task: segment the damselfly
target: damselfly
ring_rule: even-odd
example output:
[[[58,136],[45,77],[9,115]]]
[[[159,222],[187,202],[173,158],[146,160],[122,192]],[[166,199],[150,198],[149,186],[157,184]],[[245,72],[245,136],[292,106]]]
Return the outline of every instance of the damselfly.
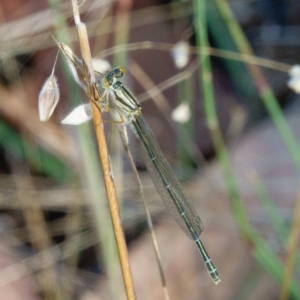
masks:
[[[110,96],[110,100],[112,106],[109,110],[115,120],[117,119],[116,112],[127,122],[129,123],[136,135],[140,140],[143,146],[143,155],[146,165],[158,192],[166,207],[171,213],[184,232],[195,242],[202,256],[209,275],[217,285],[220,281],[220,277],[216,268],[212,262],[199,237],[204,228],[200,219],[196,212],[189,202],[183,191],[179,182],[176,178],[169,164],[165,158],[152,132],[142,114],[140,105],[138,101],[126,87],[117,79],[122,77],[124,73],[123,68],[116,68],[107,73],[104,79],[104,83]]]

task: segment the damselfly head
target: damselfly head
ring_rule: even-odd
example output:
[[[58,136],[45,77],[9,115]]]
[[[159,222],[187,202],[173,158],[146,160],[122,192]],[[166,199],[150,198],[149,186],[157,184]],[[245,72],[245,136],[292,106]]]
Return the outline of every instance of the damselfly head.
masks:
[[[104,78],[101,83],[102,87],[106,89],[112,86],[116,83],[117,78],[121,78],[125,73],[125,69],[120,67],[117,67],[112,70],[106,73]]]

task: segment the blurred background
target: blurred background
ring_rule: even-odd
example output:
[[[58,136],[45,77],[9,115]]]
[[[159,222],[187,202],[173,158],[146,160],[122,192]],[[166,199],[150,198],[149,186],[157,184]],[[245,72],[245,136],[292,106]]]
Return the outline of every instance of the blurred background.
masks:
[[[130,147],[143,184],[145,196],[154,222],[170,299],[300,299],[299,239],[300,201],[299,171],[300,111],[299,96],[287,86],[290,68],[300,61],[300,2],[295,0],[134,1],[130,0],[108,1],[84,0],[80,7],[82,19],[87,25],[93,57],[106,60],[112,65],[126,68],[125,83],[141,102],[142,111],[166,157],[202,220],[205,230],[200,237],[219,271],[222,282],[216,287],[209,277],[197,249],[166,211],[146,169],[140,150],[140,145],[129,128]],[[92,125],[69,126],[61,124],[61,120],[77,105],[89,101],[74,81],[62,55],[58,59],[55,70],[60,90],[60,100],[49,122],[40,122],[38,112],[38,97],[43,84],[52,71],[58,48],[52,36],[68,45],[79,56],[79,50],[70,1],[50,0],[13,0],[0,2],[0,299],[126,299],[125,295],[98,157]],[[130,259],[137,299],[165,299],[138,186],[114,124],[105,115],[105,126]]]

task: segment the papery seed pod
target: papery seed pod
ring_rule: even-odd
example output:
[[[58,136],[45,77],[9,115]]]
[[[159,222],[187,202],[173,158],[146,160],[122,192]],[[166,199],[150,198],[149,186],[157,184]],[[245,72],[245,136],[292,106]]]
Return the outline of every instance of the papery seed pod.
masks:
[[[104,74],[110,70],[111,69],[111,65],[110,64],[107,60],[99,58],[93,58],[92,61],[93,66],[94,70],[100,73]]]
[[[61,122],[62,124],[75,125],[79,125],[88,121],[92,118],[92,113],[90,104],[83,104],[78,106],[69,113]]]
[[[83,79],[83,76],[81,79],[79,76],[76,68],[72,62],[69,58],[70,57],[66,57],[67,64],[71,73],[72,76],[76,83],[86,92],[87,92],[87,88]]]
[[[299,93],[300,93],[300,67],[299,65],[295,65],[290,69],[289,73],[290,77],[287,83],[288,87],[294,91],[294,92]]]
[[[189,121],[191,117],[191,113],[189,105],[186,103],[181,103],[178,107],[173,110],[172,115],[171,115],[173,120],[179,123],[181,123],[183,124]]]
[[[82,60],[75,55],[69,46],[61,42],[59,42],[57,43],[59,47],[67,58],[73,63],[76,68],[81,69],[82,69],[83,63],[82,65]]]
[[[189,60],[190,50],[189,44],[185,41],[181,41],[176,44],[175,45],[172,50],[172,55],[175,64],[178,69],[184,68],[187,64]]]
[[[39,111],[39,115],[40,121],[44,122],[49,120],[59,100],[59,90],[56,77],[52,74],[45,82],[43,86],[39,95],[38,105]]]
[[[61,42],[57,42],[57,44],[60,49],[63,53],[66,59],[71,74],[78,85],[86,92],[87,92],[87,88],[84,79],[83,67],[83,63],[82,60],[75,55],[69,46]]]

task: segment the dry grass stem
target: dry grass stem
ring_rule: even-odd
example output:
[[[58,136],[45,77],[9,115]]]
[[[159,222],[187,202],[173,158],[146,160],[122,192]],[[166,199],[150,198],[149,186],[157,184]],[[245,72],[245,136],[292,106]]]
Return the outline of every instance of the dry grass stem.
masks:
[[[119,255],[125,288],[128,300],[134,300],[135,296],[132,277],[130,268],[127,248],[123,230],[121,224],[120,214],[118,204],[114,182],[110,165],[109,155],[106,140],[101,113],[99,109],[95,104],[99,99],[98,92],[95,87],[95,78],[92,63],[91,55],[86,28],[84,24],[80,20],[79,12],[78,8],[77,1],[72,1],[74,14],[74,18],[78,32],[78,36],[83,62],[84,73],[88,90],[87,91],[91,103],[93,114],[93,119],[99,153],[104,180],[112,221],[115,236]]]

